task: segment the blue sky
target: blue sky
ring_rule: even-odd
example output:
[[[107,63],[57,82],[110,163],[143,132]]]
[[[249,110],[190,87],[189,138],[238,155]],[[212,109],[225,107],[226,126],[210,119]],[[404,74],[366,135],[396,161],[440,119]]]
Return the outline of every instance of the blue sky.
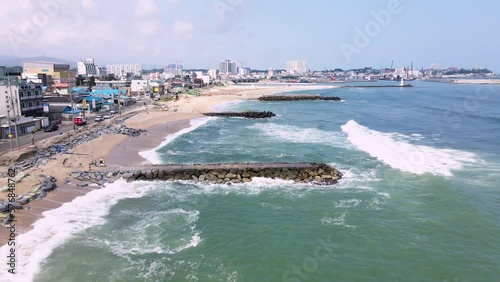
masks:
[[[500,2],[489,0],[482,1],[378,0],[322,1],[274,0],[124,0],[119,2],[102,0],[32,0],[0,0],[0,23],[4,28],[0,33],[0,54],[22,56],[46,55],[74,61],[87,58],[95,58],[97,64],[135,62],[150,67],[158,67],[181,60],[185,67],[216,68],[220,60],[228,59],[247,62],[244,64],[255,69],[285,68],[285,61],[295,59],[306,60],[311,69],[390,66],[392,59],[395,67],[409,65],[412,60],[416,68],[427,67],[434,62],[443,67],[486,67],[500,72],[500,59],[497,55],[500,48],[500,17],[496,16],[500,8]],[[381,21],[373,14],[386,15]]]

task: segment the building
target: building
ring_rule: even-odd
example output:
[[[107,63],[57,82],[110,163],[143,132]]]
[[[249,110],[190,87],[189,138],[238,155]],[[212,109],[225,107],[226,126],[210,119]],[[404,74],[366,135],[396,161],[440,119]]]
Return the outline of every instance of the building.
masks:
[[[70,65],[66,63],[51,62],[37,61],[24,61],[23,64],[23,75],[33,75],[44,74],[47,76],[49,76],[53,83],[66,83],[75,84],[75,73],[72,71],[70,71]]]
[[[18,133],[21,135],[29,133],[39,129],[43,126],[42,119],[30,116],[26,117],[23,115],[37,115],[42,113],[43,109],[43,99],[41,85],[31,82],[26,83],[26,80],[20,80],[19,77],[12,77],[6,76],[6,67],[0,67],[0,139],[8,139],[10,133],[13,138]]]
[[[96,66],[96,75],[100,77],[108,76],[107,75],[107,68],[103,66]]]
[[[78,75],[81,75],[85,77],[96,76],[97,74],[97,68],[94,62],[94,59],[91,58],[84,61],[83,60],[78,62],[77,63],[77,67]]]
[[[242,76],[250,76],[251,72],[251,68],[247,67],[240,67],[239,70],[239,75]]]
[[[211,79],[216,79],[217,77],[217,70],[215,69],[211,69],[208,71],[208,75],[209,75]]]
[[[139,95],[144,93],[148,91],[150,87],[149,82],[149,80],[132,80],[131,83],[131,91],[133,95]]]
[[[275,76],[274,69],[272,68],[270,68],[268,72],[267,78],[270,79]]]
[[[307,71],[307,62],[305,61],[301,61],[296,60],[292,61],[287,61],[286,64],[286,72],[289,74],[305,74]]]
[[[129,74],[133,74],[135,76],[141,76],[142,72],[142,66],[139,64],[108,64],[106,67],[107,74],[113,74],[117,77],[126,77],[128,73]]]
[[[170,74],[174,76],[181,76],[183,72],[183,65],[175,64],[169,64],[164,67],[164,71],[166,74]]]
[[[117,88],[121,88],[130,87],[131,85],[131,81],[125,80],[104,81],[100,81],[96,80],[95,82],[97,87],[104,87]]]
[[[22,116],[30,116],[34,117],[43,115],[43,96],[42,87],[41,83],[28,82],[28,83],[23,82],[17,86],[17,91],[18,91],[20,107]]]
[[[219,72],[227,76],[228,75],[234,75],[238,74],[237,63],[236,61],[224,60],[226,61],[221,61],[219,65]]]

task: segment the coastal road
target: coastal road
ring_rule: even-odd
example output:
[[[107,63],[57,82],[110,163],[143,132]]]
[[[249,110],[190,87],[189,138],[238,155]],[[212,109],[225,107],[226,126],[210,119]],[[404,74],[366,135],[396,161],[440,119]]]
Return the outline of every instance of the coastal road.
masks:
[[[59,130],[52,132],[45,132],[41,130],[35,133],[34,140],[36,146],[37,141],[45,140],[45,139],[59,135],[61,135],[66,132],[73,130],[73,126],[70,122],[66,124],[59,124]],[[25,135],[19,136],[19,145],[21,148],[27,146],[32,146],[32,134],[27,134]],[[11,150],[10,140],[6,139],[0,139],[0,154]],[[127,113],[136,109],[143,105],[143,100],[130,106],[124,107],[121,110],[122,114]],[[87,118],[87,125],[83,127],[83,128],[87,126],[95,123],[94,119],[95,115],[92,115]],[[16,139],[12,137],[12,145],[14,150],[17,150],[17,146]],[[82,128],[77,126],[76,129]],[[115,115],[115,117],[119,117],[119,115]]]
[[[55,131],[51,132],[44,132],[42,129],[34,134],[34,139],[35,145],[38,141],[42,140],[59,135],[61,135],[66,132],[73,130],[72,124],[59,124],[59,129]],[[32,145],[32,134],[27,134],[25,135],[19,136],[19,145],[21,148],[23,147]],[[0,140],[0,152],[2,153],[11,150],[10,140]],[[16,138],[12,138],[12,145],[14,150],[17,150]],[[88,120],[89,125],[95,122],[93,118]],[[77,126],[77,131],[79,128]]]

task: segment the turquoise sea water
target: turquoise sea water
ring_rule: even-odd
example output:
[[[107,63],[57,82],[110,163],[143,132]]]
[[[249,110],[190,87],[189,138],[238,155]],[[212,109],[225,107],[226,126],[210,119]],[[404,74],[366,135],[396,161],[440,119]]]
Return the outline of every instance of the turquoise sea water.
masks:
[[[414,88],[369,88],[329,89],[305,92],[342,97],[344,102],[279,102],[265,103],[250,101],[226,105],[231,110],[258,109],[276,112],[277,118],[262,120],[226,119],[206,119],[195,121],[191,130],[162,147],[151,158],[164,163],[281,162],[311,161],[328,163],[343,171],[345,178],[336,185],[324,187],[258,178],[251,183],[239,185],[202,185],[191,183],[117,183],[91,193],[48,215],[48,219],[23,238],[33,240],[33,253],[25,253],[24,268],[27,281],[33,277],[34,281],[498,281],[500,277],[500,127],[500,87],[413,82]]]

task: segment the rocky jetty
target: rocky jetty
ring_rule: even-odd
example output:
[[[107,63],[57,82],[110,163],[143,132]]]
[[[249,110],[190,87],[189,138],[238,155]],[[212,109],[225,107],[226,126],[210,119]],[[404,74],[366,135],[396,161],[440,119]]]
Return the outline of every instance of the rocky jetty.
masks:
[[[128,181],[134,181],[138,180],[149,181],[192,181],[206,183],[223,184],[251,182],[253,177],[261,177],[286,180],[301,183],[312,183],[320,185],[329,185],[337,183],[342,177],[342,173],[336,169],[326,164],[319,163],[243,163],[241,164],[220,164],[198,165],[158,165],[110,171],[76,171],[71,173],[71,177],[81,181],[96,183],[103,186],[106,183],[110,183],[122,178]]]
[[[310,100],[314,101],[318,100],[325,101],[341,101],[341,98],[333,96],[308,95],[266,95],[258,98],[259,101],[297,101]]]
[[[48,193],[52,191],[57,187],[56,182],[57,182],[56,178],[50,176],[48,177],[44,177],[41,183],[36,185],[26,194],[17,198],[15,202],[6,202],[0,203],[0,218],[4,219],[4,223],[6,223],[10,220],[14,220],[13,219],[14,214],[10,212],[13,210],[23,209],[23,206],[36,199],[42,199],[47,196]]]
[[[244,111],[242,112],[216,112],[204,113],[205,116],[226,117],[239,117],[252,119],[269,118],[276,116],[275,114],[269,111]]]

